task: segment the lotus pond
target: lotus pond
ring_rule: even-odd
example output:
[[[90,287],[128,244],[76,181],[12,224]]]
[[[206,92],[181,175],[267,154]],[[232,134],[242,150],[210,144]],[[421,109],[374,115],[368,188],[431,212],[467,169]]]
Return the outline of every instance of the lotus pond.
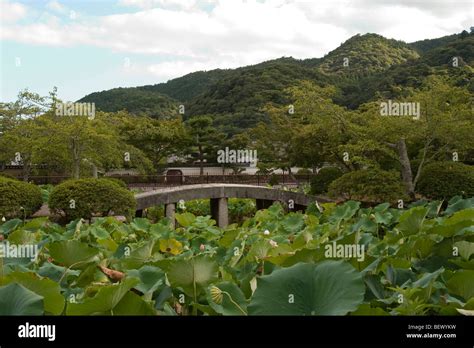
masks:
[[[0,315],[470,315],[474,313],[474,200],[456,197],[447,202],[418,202],[404,209],[391,208],[388,203],[365,209],[358,202],[350,201],[341,205],[321,204],[322,211],[313,206],[304,213],[286,213],[278,203],[239,224],[220,229],[209,216],[196,216],[188,212],[176,214],[177,228],[173,230],[166,218],[154,223],[144,218],[135,218],[129,223],[122,223],[112,217],[100,218],[90,224],[78,219],[63,227],[42,217],[28,221],[13,219],[0,224],[0,236],[3,254],[0,258]],[[33,244],[38,252],[34,258],[20,257],[6,251]]]

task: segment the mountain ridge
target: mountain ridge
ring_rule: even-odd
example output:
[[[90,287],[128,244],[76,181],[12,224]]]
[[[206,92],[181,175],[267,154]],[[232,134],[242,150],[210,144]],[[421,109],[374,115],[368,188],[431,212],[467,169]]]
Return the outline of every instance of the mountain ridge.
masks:
[[[372,100],[379,90],[389,89],[391,85],[417,87],[428,75],[438,73],[447,67],[452,57],[460,56],[460,65],[467,71],[461,72],[460,81],[464,81],[474,60],[474,35],[465,32],[434,39],[422,40],[410,43],[386,38],[380,35],[371,33],[354,35],[321,58],[296,59],[292,57],[283,57],[234,69],[215,69],[207,71],[197,71],[159,84],[115,89],[92,93],[80,99],[81,102],[95,102],[97,110],[114,111],[125,109],[132,113],[159,118],[176,116],[177,105],[183,103],[186,107],[185,119],[202,114],[212,114],[218,124],[226,123],[227,133],[234,133],[265,120],[265,113],[260,110],[266,104],[283,105],[289,102],[284,90],[303,80],[308,80],[321,86],[334,85],[340,91],[334,102],[350,108],[357,108],[360,104]],[[385,91],[385,95],[396,96],[395,92]],[[344,64],[346,57],[348,64]]]

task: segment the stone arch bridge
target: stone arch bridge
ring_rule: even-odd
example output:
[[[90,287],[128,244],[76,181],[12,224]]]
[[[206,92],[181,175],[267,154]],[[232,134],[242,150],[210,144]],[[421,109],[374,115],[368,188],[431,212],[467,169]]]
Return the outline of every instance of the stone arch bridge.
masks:
[[[318,202],[322,203],[331,201],[323,197],[307,195],[306,194],[265,187],[249,185],[231,184],[201,184],[197,185],[188,185],[169,188],[164,188],[137,194],[135,196],[137,203],[137,216],[143,216],[143,210],[149,207],[165,204],[165,215],[173,221],[177,203],[182,200],[186,202],[195,199],[210,199],[211,211],[212,218],[216,220],[218,226],[222,228],[228,226],[228,198],[247,198],[256,200],[257,210],[267,208],[277,201],[282,202],[284,207],[287,207],[289,211],[294,211],[303,210],[311,203]]]

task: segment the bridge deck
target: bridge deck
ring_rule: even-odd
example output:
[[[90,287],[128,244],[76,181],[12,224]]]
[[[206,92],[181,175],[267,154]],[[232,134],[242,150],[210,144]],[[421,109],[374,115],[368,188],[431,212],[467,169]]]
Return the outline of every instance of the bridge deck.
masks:
[[[182,200],[187,201],[195,199],[237,198],[246,198],[271,201],[280,201],[288,204],[291,199],[295,205],[307,206],[311,203],[316,201],[321,202],[330,202],[327,198],[316,196],[307,195],[300,193],[258,186],[239,184],[200,184],[196,185],[192,185],[164,188],[137,194],[135,196],[137,203],[137,210],[144,209],[153,206],[163,204],[173,204]]]

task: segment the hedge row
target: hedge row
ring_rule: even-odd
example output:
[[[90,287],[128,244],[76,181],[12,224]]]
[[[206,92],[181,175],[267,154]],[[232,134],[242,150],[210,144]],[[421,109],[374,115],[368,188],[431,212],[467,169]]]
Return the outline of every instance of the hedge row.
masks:
[[[317,175],[313,177],[310,184],[311,186],[311,194],[320,194],[327,193],[330,184],[335,180],[343,175],[342,170],[337,167],[325,167],[320,169]]]
[[[108,178],[101,179],[86,179],[68,180],[54,187],[49,196],[49,208],[53,213],[61,215],[68,221],[79,218],[89,219],[94,216],[105,216],[110,214],[123,215],[129,219],[134,215],[136,203],[133,193],[128,190],[124,182],[118,179]],[[321,170],[311,183],[311,194],[327,194],[331,197],[357,200],[370,203],[391,202],[406,198],[404,187],[397,172],[390,172],[373,168],[354,171],[343,174],[339,168],[333,167],[326,167]],[[448,199],[457,195],[468,197],[474,197],[474,167],[457,162],[434,162],[425,166],[420,176],[416,189],[418,194],[431,199]],[[30,216],[41,207],[42,203],[41,189],[35,185],[21,181],[0,176],[0,217],[10,218]]]
[[[64,216],[67,220],[71,220],[79,218],[89,219],[94,216],[106,216],[111,214],[118,215],[123,215],[129,219],[134,216],[136,203],[133,193],[122,186],[122,184],[115,180],[105,179],[77,179],[73,180],[68,180],[54,187],[49,198],[49,208],[53,213]]]
[[[421,173],[420,178],[417,184],[417,192],[430,199],[448,199],[454,196],[459,195],[466,197],[474,197],[474,166],[470,166],[459,162],[434,162],[425,166]]]
[[[21,181],[4,177],[0,177],[0,218],[4,217],[8,219],[13,218],[21,218],[30,216],[40,208],[42,204],[42,194],[40,188],[36,185]]]
[[[340,198],[360,201],[370,203],[395,202],[401,199],[406,199],[405,190],[398,173],[385,171],[373,168],[371,169],[366,169],[349,172],[339,177],[330,184],[328,190],[328,196],[335,198]]]

